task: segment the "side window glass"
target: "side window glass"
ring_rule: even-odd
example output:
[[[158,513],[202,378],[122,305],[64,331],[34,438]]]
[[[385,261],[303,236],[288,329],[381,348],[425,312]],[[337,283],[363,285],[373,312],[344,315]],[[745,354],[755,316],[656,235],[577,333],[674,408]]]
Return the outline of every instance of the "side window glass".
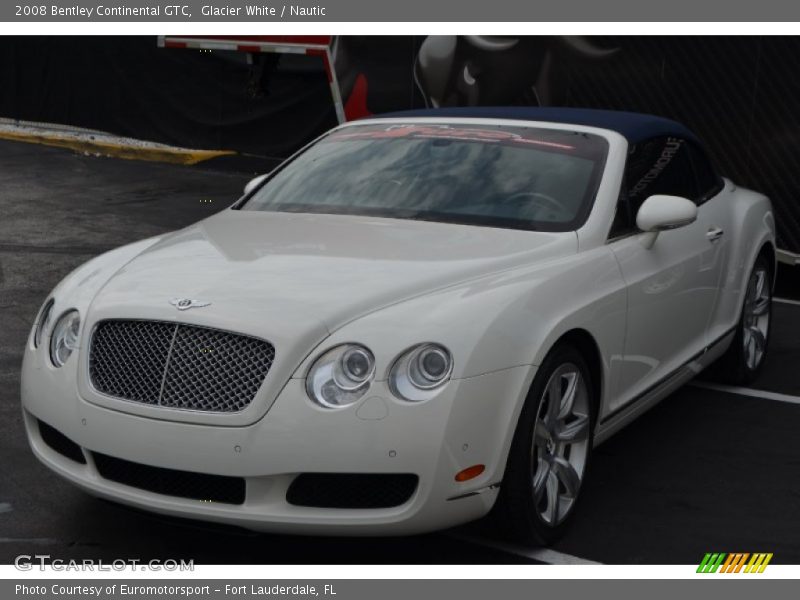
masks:
[[[689,144],[688,149],[698,188],[698,205],[714,196],[722,189],[722,181],[713,168],[705,152],[694,144]]]
[[[635,223],[635,216],[630,215],[630,205],[628,198],[626,182],[623,180],[622,186],[616,208],[615,216],[611,228],[609,235],[609,239],[613,239],[628,235],[636,230]]]
[[[681,138],[663,136],[640,142],[630,148],[625,170],[623,188],[617,208],[617,211],[610,235],[613,238],[636,230],[635,217],[644,200],[653,195],[660,194],[681,196],[696,202],[699,196],[697,184],[689,154],[689,143]]]
[[[660,137],[645,141],[641,149],[635,148],[629,160],[629,167],[626,176],[629,185],[628,192],[630,200],[636,205],[636,209],[650,196],[658,194],[675,195],[694,200],[699,196],[689,156],[689,143],[678,137]]]

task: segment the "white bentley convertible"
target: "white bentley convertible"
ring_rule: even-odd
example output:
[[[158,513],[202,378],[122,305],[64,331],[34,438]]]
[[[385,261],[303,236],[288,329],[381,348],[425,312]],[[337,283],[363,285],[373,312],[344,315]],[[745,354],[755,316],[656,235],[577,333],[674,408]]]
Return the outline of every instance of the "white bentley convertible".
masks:
[[[26,345],[21,391],[26,429],[34,452],[45,465],[91,494],[159,513],[228,523],[262,531],[351,534],[407,534],[443,528],[481,517],[493,508],[526,540],[555,540],[574,514],[594,447],[715,361],[721,374],[741,382],[754,378],[763,363],[769,336],[775,226],[769,199],[717,176],[696,136],[675,122],[646,115],[585,110],[485,108],[404,113],[347,124],[319,138],[271,173],[249,183],[245,195],[229,209],[185,229],[120,248],[91,260],[64,279],[45,301]]]

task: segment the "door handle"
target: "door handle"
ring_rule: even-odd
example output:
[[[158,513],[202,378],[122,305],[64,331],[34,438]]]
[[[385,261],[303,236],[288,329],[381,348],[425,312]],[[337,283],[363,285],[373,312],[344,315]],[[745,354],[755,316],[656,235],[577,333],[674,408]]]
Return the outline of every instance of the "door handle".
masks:
[[[719,240],[724,234],[724,230],[720,228],[716,227],[711,227],[706,234],[707,239],[711,242],[715,242]]]

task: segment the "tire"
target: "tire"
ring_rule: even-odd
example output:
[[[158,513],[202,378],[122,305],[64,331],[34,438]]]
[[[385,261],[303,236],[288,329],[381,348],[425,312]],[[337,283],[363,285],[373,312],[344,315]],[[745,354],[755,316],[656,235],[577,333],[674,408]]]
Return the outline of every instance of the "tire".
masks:
[[[749,384],[757,378],[766,359],[771,329],[772,299],[772,285],[771,266],[762,254],[756,261],[749,276],[745,298],[734,338],[731,345],[715,366],[713,373],[715,379],[737,385]]]
[[[522,542],[549,545],[561,537],[571,523],[588,470],[592,449],[597,400],[594,396],[591,373],[583,356],[574,346],[563,344],[554,348],[542,363],[529,392],[515,432],[498,500],[492,514],[508,535]],[[566,405],[572,391],[571,407]]]

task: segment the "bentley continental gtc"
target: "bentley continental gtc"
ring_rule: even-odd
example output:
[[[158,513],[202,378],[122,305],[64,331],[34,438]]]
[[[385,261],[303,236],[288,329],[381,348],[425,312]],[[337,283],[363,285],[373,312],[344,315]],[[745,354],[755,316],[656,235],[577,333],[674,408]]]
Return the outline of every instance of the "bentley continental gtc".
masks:
[[[775,266],[775,223],[769,199],[718,175],[700,139],[679,123],[648,115],[576,109],[480,108],[413,111],[348,123],[321,136],[269,173],[252,180],[234,205],[186,229],[137,242],[96,257],[70,274],[46,298],[26,343],[21,388],[24,421],[33,452],[46,466],[90,494],[157,513],[217,522],[268,532],[362,535],[411,534],[454,526],[492,513],[525,540],[548,543],[557,538],[574,517],[595,447],[711,364],[717,375],[743,383],[755,377],[766,357]]]

